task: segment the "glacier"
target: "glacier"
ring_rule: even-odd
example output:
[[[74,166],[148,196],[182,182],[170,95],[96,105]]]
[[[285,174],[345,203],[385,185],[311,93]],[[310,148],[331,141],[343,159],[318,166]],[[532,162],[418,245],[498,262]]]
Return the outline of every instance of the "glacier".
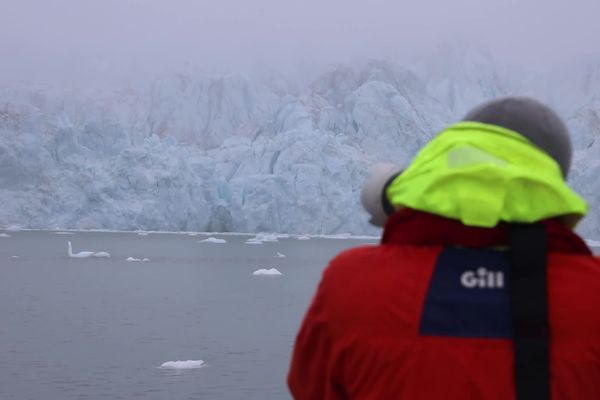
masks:
[[[507,95],[530,95],[547,102],[561,112],[573,134],[575,157],[569,183],[590,202],[590,213],[578,228],[586,237],[600,237],[600,180],[595,178],[600,174],[600,60],[586,61],[567,71],[532,71],[504,65],[486,51],[444,49],[407,64],[379,61],[335,66],[302,84],[273,77],[244,75],[210,76],[185,71],[159,77],[145,89],[71,90],[47,86],[11,83],[0,88],[0,228],[59,229],[102,229],[139,231],[280,232],[307,234],[378,234],[360,204],[360,191],[371,164],[384,161],[407,165],[416,152],[438,131],[461,118],[468,109],[485,100]]]

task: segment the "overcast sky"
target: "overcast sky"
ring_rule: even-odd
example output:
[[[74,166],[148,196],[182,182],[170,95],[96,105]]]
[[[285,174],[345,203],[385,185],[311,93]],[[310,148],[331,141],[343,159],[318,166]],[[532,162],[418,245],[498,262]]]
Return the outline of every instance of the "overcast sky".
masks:
[[[298,65],[334,63],[369,57],[400,59],[408,54],[433,48],[441,42],[461,41],[489,47],[496,56],[518,64],[555,63],[600,52],[600,0],[367,0],[305,0],[299,1],[269,0],[0,0],[0,82],[23,80],[36,82],[93,81],[138,75],[151,75],[177,68],[186,63],[222,72],[243,71],[266,65],[274,69]]]

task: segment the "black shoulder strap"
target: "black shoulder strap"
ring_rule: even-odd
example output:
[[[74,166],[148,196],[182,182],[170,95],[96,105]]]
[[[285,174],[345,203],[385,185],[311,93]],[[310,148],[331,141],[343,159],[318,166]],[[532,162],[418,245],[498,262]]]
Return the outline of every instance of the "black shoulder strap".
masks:
[[[510,229],[511,262],[510,281],[510,290],[515,366],[516,400],[550,400],[549,345],[549,334],[546,267],[547,261],[547,234],[544,226],[539,224],[513,224]]]

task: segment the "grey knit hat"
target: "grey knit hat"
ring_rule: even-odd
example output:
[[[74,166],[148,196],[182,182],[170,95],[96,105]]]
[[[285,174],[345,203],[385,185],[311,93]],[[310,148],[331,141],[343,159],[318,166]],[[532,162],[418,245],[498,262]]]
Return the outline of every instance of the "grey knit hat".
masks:
[[[563,175],[565,179],[570,169],[572,154],[572,146],[568,130],[559,116],[549,107],[534,99],[523,97],[507,97],[485,103],[471,110],[462,120],[467,121],[472,121],[492,124],[515,131],[529,139],[532,143],[550,155],[560,166]]]

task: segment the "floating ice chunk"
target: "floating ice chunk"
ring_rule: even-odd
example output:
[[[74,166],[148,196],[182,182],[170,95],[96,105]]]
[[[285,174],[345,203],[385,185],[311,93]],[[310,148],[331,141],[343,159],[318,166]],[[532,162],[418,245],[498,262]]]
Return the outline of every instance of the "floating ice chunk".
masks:
[[[338,234],[332,234],[314,235],[310,235],[317,238],[330,239],[340,239],[347,240],[345,239],[360,240],[370,240],[379,241],[380,237],[376,236],[362,235],[352,235],[349,233],[342,233]]]
[[[194,369],[201,368],[207,365],[205,363],[203,360],[191,360],[183,361],[177,360],[179,361],[168,361],[161,364],[160,368],[167,369]]]
[[[200,234],[196,232],[189,232],[187,235],[192,237],[197,236]]]
[[[340,233],[342,234],[323,235],[320,236],[327,239],[348,239],[352,238],[352,235],[349,233]]]
[[[588,239],[584,239],[586,243],[589,247],[600,247],[600,241],[596,240]]]
[[[209,243],[222,244],[226,243],[226,240],[212,237],[209,237],[209,238],[198,241],[198,243]]]
[[[70,241],[68,241],[68,256],[71,258],[88,258],[92,257],[99,258],[110,258],[110,253],[101,251],[99,252],[87,251],[83,251],[75,253],[73,253],[72,249],[72,245]]]
[[[141,258],[129,257],[125,260],[131,262],[144,262],[151,261],[147,258]]]
[[[59,235],[73,235],[76,233],[72,232],[58,231],[60,232],[54,232],[54,234]]]
[[[381,237],[379,236],[360,235],[359,235],[352,235],[354,236],[350,236],[349,239],[362,240],[372,240],[378,242],[380,241]]]
[[[17,259],[21,257],[17,255],[16,255],[11,256],[12,259]]]
[[[254,238],[250,239],[249,239],[244,243],[249,244],[259,244],[257,245],[263,244],[263,242]]]
[[[148,232],[138,232],[137,235],[142,236],[147,236],[148,234]]]
[[[286,255],[283,254],[279,252],[277,252],[275,257],[280,258],[286,258]]]
[[[6,233],[0,233],[0,237],[7,238],[11,237],[12,236]]]
[[[277,242],[279,236],[275,234],[262,233],[258,233],[254,239],[254,240],[264,242]]]
[[[310,240],[310,237],[303,235],[302,236],[298,236],[297,239],[300,240]]]
[[[282,275],[282,273],[278,270],[276,268],[273,268],[269,269],[259,269],[253,272],[253,275]]]

